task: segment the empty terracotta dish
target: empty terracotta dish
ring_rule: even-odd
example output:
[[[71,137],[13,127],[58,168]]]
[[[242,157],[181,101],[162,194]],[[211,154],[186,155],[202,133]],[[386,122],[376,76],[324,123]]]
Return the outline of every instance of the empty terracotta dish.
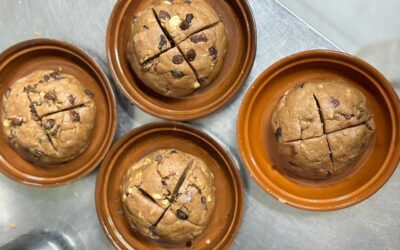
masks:
[[[131,37],[131,26],[135,16],[149,7],[160,2],[156,0],[148,1],[117,1],[109,21],[107,33],[106,44],[108,63],[114,78],[122,93],[132,102],[148,113],[163,118],[173,120],[189,120],[201,117],[214,112],[229,102],[243,85],[248,76],[254,62],[256,46],[256,37],[254,20],[250,9],[246,0],[228,1],[207,1],[220,17],[224,25],[228,44],[224,60],[218,76],[209,78],[214,80],[210,82],[205,81],[207,86],[199,88],[198,84],[194,84],[196,90],[192,94],[177,98],[166,97],[153,91],[156,89],[159,93],[163,93],[164,83],[157,84],[153,82],[150,86],[157,85],[161,88],[149,88],[140,80],[132,69],[128,59],[128,42]],[[159,61],[165,62],[167,57],[180,53],[176,48],[172,48],[161,56]],[[171,91],[166,95],[175,96],[183,96],[192,91]],[[165,50],[172,45],[163,38],[160,49]],[[167,65],[181,67],[181,72],[189,72],[189,66],[184,70],[182,64],[176,65],[171,62]],[[183,41],[179,49],[183,51],[190,50]],[[141,79],[150,79],[156,75],[147,73],[148,77],[141,76]],[[175,77],[183,81],[182,74],[174,72]],[[191,66],[195,68],[200,66],[193,61]],[[148,25],[144,25],[150,29],[154,29]],[[137,65],[137,72],[141,68]],[[170,84],[177,84],[175,80]],[[157,29],[158,35],[161,29]]]
[[[237,135],[241,158],[252,176],[262,188],[283,203],[302,209],[320,211],[341,209],[358,203],[366,199],[377,191],[390,177],[396,168],[400,158],[400,112],[399,99],[390,84],[375,68],[358,58],[341,52],[324,50],[311,50],[292,55],[277,62],[270,67],[255,81],[243,100],[239,115]],[[376,124],[376,130],[360,159],[350,170],[329,178],[320,180],[313,180],[294,175],[286,170],[287,159],[278,153],[275,135],[271,122],[272,114],[280,99],[287,91],[305,82],[325,80],[344,81],[363,94],[372,113]]]
[[[0,170],[9,177],[21,183],[42,187],[59,186],[80,178],[95,168],[103,158],[111,145],[116,131],[117,117],[116,102],[112,88],[105,75],[95,61],[83,51],[70,44],[60,41],[45,39],[34,39],[17,44],[3,52],[0,56],[0,71],[1,117],[3,118],[0,141],[1,153]]]
[[[113,245],[118,249],[163,249],[168,248],[183,249],[192,247],[196,249],[227,249],[232,242],[240,226],[243,214],[244,198],[242,182],[236,165],[228,152],[206,133],[190,125],[173,122],[165,122],[163,123],[151,123],[135,129],[126,135],[114,145],[103,162],[97,179],[96,190],[96,206],[99,219],[104,230]],[[201,159],[211,172],[214,180],[215,192],[210,196],[215,197],[214,209],[204,230],[201,234],[192,240],[181,243],[171,243],[171,241],[163,241],[156,233],[151,237],[146,237],[131,227],[127,219],[136,214],[129,214],[126,218],[124,211],[123,200],[129,199],[130,194],[122,195],[121,190],[121,184],[124,183],[123,190],[127,187],[127,183],[133,183],[136,177],[146,179],[144,170],[139,173],[128,171],[128,179],[123,179],[128,169],[140,169],[135,167],[131,168],[136,163],[143,167],[143,163],[149,162],[156,153],[154,160],[159,162],[170,157],[177,157],[185,154],[190,158]],[[154,200],[153,205],[145,205],[154,210],[154,204],[158,204],[159,208],[166,206],[169,201],[160,198],[159,194],[150,193],[144,197],[147,201]],[[153,228],[157,234],[158,227],[150,228],[148,232],[145,227],[139,230],[145,235],[151,235]],[[142,193],[157,189],[150,186],[141,186]],[[136,206],[140,215],[145,217],[144,210],[139,209],[146,204]],[[182,217],[183,213],[179,212],[182,224],[188,219]],[[127,188],[128,193],[136,192]],[[170,209],[174,209],[174,200]],[[132,217],[132,222],[139,221]],[[185,156],[182,160],[186,166]],[[132,208],[132,204],[128,204],[128,208]],[[208,202],[206,197],[204,203]],[[164,222],[160,221],[158,226]]]

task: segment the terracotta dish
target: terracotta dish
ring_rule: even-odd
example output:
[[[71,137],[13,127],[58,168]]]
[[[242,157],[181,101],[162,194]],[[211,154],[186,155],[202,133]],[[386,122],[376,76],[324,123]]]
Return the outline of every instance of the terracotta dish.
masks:
[[[117,1],[109,21],[106,42],[108,62],[113,76],[122,93],[132,102],[148,113],[161,118],[173,120],[192,120],[212,113],[219,109],[230,101],[243,85],[247,78],[254,62],[256,47],[256,36],[253,16],[246,0],[235,0],[207,1],[220,16],[224,24],[229,45],[225,57],[223,66],[218,76],[207,86],[186,97],[175,99],[168,98],[156,93],[147,87],[140,81],[131,68],[127,56],[127,48],[132,20],[136,14],[159,1],[140,1],[129,0],[125,1]]]
[[[111,145],[116,131],[117,121],[116,101],[112,88],[105,75],[95,61],[83,51],[70,44],[60,41],[45,39],[36,39],[23,42],[15,45],[3,52],[0,56],[0,95],[3,96],[10,86],[15,81],[36,71],[44,70],[61,71],[77,78],[83,86],[91,90],[90,94],[98,112],[103,115],[97,115],[91,141],[83,153],[74,159],[65,163],[41,166],[26,160],[15,150],[11,147],[4,133],[2,132],[0,138],[1,157],[0,164],[0,170],[9,177],[21,183],[42,187],[59,186],[77,179],[87,174],[95,168],[103,158]],[[1,100],[0,105],[4,106]],[[0,131],[4,130],[2,126]]]
[[[97,180],[96,189],[96,206],[99,219],[104,230],[113,245],[118,249],[164,249],[168,247],[176,249],[184,249],[191,246],[197,249],[227,249],[232,242],[240,226],[243,214],[244,201],[243,186],[237,167],[228,152],[206,133],[190,125],[170,122],[172,123],[151,123],[135,129],[126,135],[118,142],[113,147],[102,164]],[[214,211],[206,228],[198,237],[191,241],[180,244],[175,244],[152,240],[131,229],[129,224],[124,215],[120,187],[127,169],[134,163],[151,153],[161,149],[168,149],[173,148],[190,154],[202,159],[214,176],[215,186],[215,204]]]
[[[271,66],[255,81],[243,100],[239,115],[237,137],[241,158],[252,176],[262,188],[283,203],[302,209],[320,211],[341,209],[358,203],[366,199],[376,192],[389,178],[397,166],[400,156],[400,110],[399,99],[388,81],[373,67],[360,59],[341,52],[324,50],[311,50],[292,55],[281,60]],[[300,83],[319,79],[326,79],[343,80],[359,90],[365,95],[376,122],[376,132],[362,157],[352,169],[327,180],[309,180],[294,176],[285,171],[285,162],[277,152],[271,121],[272,113],[282,95],[289,89]]]

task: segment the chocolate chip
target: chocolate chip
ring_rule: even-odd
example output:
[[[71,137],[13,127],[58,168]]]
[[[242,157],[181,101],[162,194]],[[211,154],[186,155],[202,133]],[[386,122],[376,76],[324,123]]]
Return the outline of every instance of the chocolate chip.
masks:
[[[37,149],[36,148],[33,152],[36,156],[40,158],[46,155],[45,154],[43,151]]]
[[[177,209],[176,214],[178,218],[182,220],[186,220],[188,219],[188,215],[180,209]]]
[[[207,75],[206,77],[203,77],[199,79],[199,82],[202,83],[206,82],[208,79]]]
[[[180,78],[184,77],[184,73],[181,71],[176,70],[172,70],[171,73],[174,78]]]
[[[177,64],[182,64],[184,60],[183,56],[181,55],[175,55],[174,57],[173,55],[172,61],[173,63],[179,65]]]
[[[68,99],[71,105],[74,105],[75,101],[75,98],[71,93],[68,97]]]
[[[202,205],[206,205],[207,203],[206,199],[203,195],[201,198],[201,203]]]
[[[63,79],[63,77],[61,77],[59,72],[54,72],[49,75],[49,76],[55,80],[57,80],[58,81]]]
[[[179,25],[181,26],[179,26],[181,30],[187,30],[190,26],[191,22],[194,17],[193,14],[187,14],[184,21]]]
[[[30,106],[30,112],[35,113],[36,113],[36,109],[34,104],[32,104],[34,103],[30,104],[29,108]]]
[[[367,123],[366,121],[365,125],[367,129],[372,131],[373,129],[373,128],[368,121]]]
[[[275,135],[276,140],[280,140],[279,139],[282,135],[282,130],[279,126],[275,131],[274,135]]]
[[[34,89],[36,88],[30,85],[26,86],[25,86],[23,90],[23,91],[27,93],[34,92],[35,92],[36,89]]]
[[[163,157],[162,155],[158,155],[155,157],[155,161],[159,163],[162,161]]]
[[[51,93],[46,93],[44,97],[46,100],[56,101],[57,98],[55,94]]]
[[[164,35],[160,35],[160,41],[158,47],[159,50],[163,50],[162,49],[167,43],[168,42],[166,36]]]
[[[305,84],[306,83],[299,83],[301,84],[297,84],[296,87],[297,88],[303,88]]]
[[[192,248],[192,243],[193,242],[190,241],[186,242],[186,247],[190,248],[191,246]]]
[[[208,40],[207,36],[205,35],[207,34],[201,33],[197,33],[199,34],[195,34],[191,36],[190,35],[190,39],[192,43],[207,42]]]
[[[44,78],[44,79],[47,83],[48,80],[50,80],[50,76],[49,75],[45,75]]]
[[[149,231],[151,232],[153,236],[157,236],[157,234],[155,230],[156,229],[156,225],[154,224],[149,227]]]
[[[168,153],[172,154],[175,153],[179,153],[174,149],[173,149]]]
[[[143,25],[143,28],[148,30],[150,28],[146,25]]]
[[[168,20],[170,19],[170,15],[167,11],[161,10],[159,13],[160,20],[161,19]]]
[[[29,105],[30,111],[32,114],[32,118],[36,121],[40,120],[40,119],[36,111],[35,105],[38,105],[36,104],[38,103],[34,102]]]
[[[325,175],[327,178],[331,176],[333,174],[329,171],[327,171]]]
[[[80,116],[78,112],[74,110],[71,110],[70,112],[70,116],[72,120],[72,121],[77,122],[81,121],[80,120]]]
[[[338,99],[331,97],[331,98],[330,102],[333,108],[335,108],[340,105],[340,101]]]
[[[53,128],[55,124],[55,120],[53,119],[47,119],[49,120],[45,121],[44,126],[45,129],[49,130]]]
[[[184,0],[184,3],[188,5],[192,4],[191,3],[191,1],[189,0]]]
[[[11,93],[11,89],[9,87],[5,92],[5,94],[4,94],[6,98],[10,98],[9,97]]]
[[[342,115],[346,120],[350,120],[354,115],[350,114],[342,114]]]
[[[218,55],[218,50],[213,46],[209,48],[208,51],[210,55],[212,58],[212,60],[216,60]]]
[[[84,90],[86,91],[84,91],[87,96],[91,98],[95,97],[94,96],[94,95],[90,90],[86,89]]]
[[[196,57],[196,53],[194,49],[189,49],[186,54],[186,57],[189,62],[190,62],[194,61]]]
[[[52,131],[51,131],[50,135],[54,137],[56,136],[59,131],[61,127],[61,125],[56,125],[55,129]]]
[[[11,125],[14,126],[21,126],[23,122],[23,118],[22,117],[18,117],[16,118],[12,118],[11,121]]]

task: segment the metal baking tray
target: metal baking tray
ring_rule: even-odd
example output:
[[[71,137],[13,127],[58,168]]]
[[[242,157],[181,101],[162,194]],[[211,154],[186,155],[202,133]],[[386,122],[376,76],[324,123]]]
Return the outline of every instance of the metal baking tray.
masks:
[[[274,62],[283,57],[303,50],[320,48],[327,49],[338,49],[337,47],[277,2],[273,0],[249,0],[255,19],[257,28],[257,53],[255,63],[247,82],[233,102],[216,113],[190,123],[202,128],[227,147],[238,163],[245,186],[245,213],[243,223],[231,249],[400,249],[400,169],[396,171],[388,183],[377,193],[367,200],[353,207],[339,211],[324,213],[302,211],[280,203],[267,194],[254,182],[245,169],[238,156],[236,142],[236,124],[237,114],[244,94],[258,75]],[[108,249],[112,248],[101,228],[96,213],[94,198],[97,170],[82,179],[62,187],[45,189],[34,188],[13,182],[0,174],[0,246],[13,239],[32,230],[47,228],[64,233],[75,249]],[[106,62],[105,47],[105,35],[108,19],[116,0],[0,0],[0,50],[2,51],[18,42],[36,37],[43,37],[59,39],[72,43],[88,52],[102,67],[112,81]],[[119,109],[119,127],[116,139],[127,133],[131,129],[158,119],[146,114],[129,103],[115,89],[118,97]]]

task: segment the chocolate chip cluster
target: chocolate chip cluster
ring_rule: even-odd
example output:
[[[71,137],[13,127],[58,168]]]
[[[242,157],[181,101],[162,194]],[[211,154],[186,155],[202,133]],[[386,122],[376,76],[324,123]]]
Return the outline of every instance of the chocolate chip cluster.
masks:
[[[128,58],[135,73],[145,85],[161,95],[172,97],[182,97],[190,94],[195,90],[211,83],[218,75],[221,70],[227,47],[227,41],[224,26],[216,12],[209,4],[202,0],[175,0],[173,1],[163,1],[137,14],[132,23],[130,40],[128,44]]]

